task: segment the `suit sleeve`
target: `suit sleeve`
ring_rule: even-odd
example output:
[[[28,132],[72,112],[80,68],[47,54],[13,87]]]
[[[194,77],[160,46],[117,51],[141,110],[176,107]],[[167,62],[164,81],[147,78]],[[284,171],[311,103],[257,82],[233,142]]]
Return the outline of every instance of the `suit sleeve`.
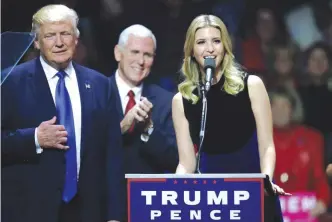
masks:
[[[7,130],[2,128],[1,137],[1,150],[2,155],[9,156],[15,156],[30,157],[37,154],[36,151],[35,141],[34,136],[35,132],[35,128],[18,129],[14,130]]]
[[[156,165],[161,169],[166,170],[171,172],[175,172],[178,164],[178,153],[174,128],[173,125],[171,110],[171,106],[166,109],[168,111],[166,115],[161,124],[156,124],[155,128],[148,141],[145,144],[142,140],[143,146],[141,150],[147,155],[151,157],[151,161],[154,161]]]
[[[15,128],[15,123],[16,119],[15,116],[16,110],[15,105],[18,101],[18,100],[13,93],[15,90],[12,83],[6,82],[2,85],[1,102],[1,149],[2,159],[5,163],[9,163],[13,161],[17,158],[22,159],[26,159],[37,155],[36,150],[34,135],[35,135],[35,128]]]
[[[124,169],[124,153],[122,145],[122,136],[120,126],[120,119],[116,109],[115,103],[115,99],[110,96],[109,95],[108,112],[109,127],[107,152],[106,158],[107,186],[108,195],[107,200],[107,220],[115,220],[122,221],[125,216],[125,211],[126,185]]]

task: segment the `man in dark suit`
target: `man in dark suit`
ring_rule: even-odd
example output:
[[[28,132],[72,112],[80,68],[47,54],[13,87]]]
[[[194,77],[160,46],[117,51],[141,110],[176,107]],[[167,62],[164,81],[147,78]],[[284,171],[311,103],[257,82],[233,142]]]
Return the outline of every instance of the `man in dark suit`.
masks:
[[[117,105],[117,109],[121,119],[121,130],[123,135],[123,139],[125,155],[125,173],[156,173],[175,172],[178,162],[178,157],[175,134],[172,121],[171,106],[173,94],[156,85],[152,84],[143,83],[146,78],[150,73],[150,69],[153,63],[156,49],[156,41],[155,37],[151,31],[142,25],[132,25],[124,30],[120,35],[119,41],[114,50],[116,60],[118,63],[118,68],[114,75],[110,77],[112,93],[116,94]]]
[[[97,72],[79,65],[72,61],[79,35],[77,27],[78,19],[76,12],[63,5],[50,5],[42,8],[33,17],[32,31],[36,33],[35,47],[40,50],[41,56],[35,59],[17,66],[2,85],[1,103],[2,121],[1,143],[2,165],[1,175],[2,191],[2,222],[9,222],[25,221],[30,222],[92,222],[119,221],[123,218],[125,201],[122,138],[120,127],[120,123],[110,91],[109,82],[106,77]]]

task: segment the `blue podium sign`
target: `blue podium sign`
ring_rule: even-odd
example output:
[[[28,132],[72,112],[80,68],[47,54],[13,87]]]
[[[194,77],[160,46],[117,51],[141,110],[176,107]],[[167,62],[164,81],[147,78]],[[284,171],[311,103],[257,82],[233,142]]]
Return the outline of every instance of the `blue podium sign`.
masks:
[[[145,222],[154,221],[158,222],[181,221],[185,222],[194,221],[201,221],[205,222],[214,221],[264,222],[264,187],[263,174],[199,174],[177,175],[173,174],[147,175],[142,174],[138,175],[129,174],[125,176],[128,180],[128,222]]]

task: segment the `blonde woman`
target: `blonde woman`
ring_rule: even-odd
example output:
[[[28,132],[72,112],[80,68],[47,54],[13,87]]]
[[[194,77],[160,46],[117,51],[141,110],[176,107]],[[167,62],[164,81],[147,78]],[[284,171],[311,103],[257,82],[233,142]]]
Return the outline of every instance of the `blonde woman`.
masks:
[[[196,166],[195,148],[199,147],[199,136],[202,105],[200,86],[205,80],[204,63],[205,58],[214,58],[216,66],[211,88],[207,94],[207,113],[206,128],[199,169],[203,173],[264,173],[272,179],[275,165],[275,150],[272,133],[272,123],[270,103],[265,87],[260,78],[254,75],[248,75],[239,69],[235,62],[232,52],[231,40],[224,24],[218,17],[211,15],[201,15],[194,19],[188,29],[184,49],[184,61],[181,69],[185,79],[179,86],[179,91],[173,99],[172,111],[179,152],[179,164],[177,170],[177,174],[194,173]],[[266,221],[282,221],[280,207],[277,207]],[[271,182],[275,192],[284,195],[284,190]]]

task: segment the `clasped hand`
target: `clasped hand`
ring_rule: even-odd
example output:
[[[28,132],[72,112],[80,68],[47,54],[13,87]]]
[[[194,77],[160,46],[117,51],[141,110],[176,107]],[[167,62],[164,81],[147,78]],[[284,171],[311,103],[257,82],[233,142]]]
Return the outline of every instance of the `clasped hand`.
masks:
[[[124,118],[121,122],[121,130],[122,134],[126,133],[132,125],[134,123],[141,123],[146,126],[144,127],[145,129],[148,125],[152,124],[151,118],[151,114],[153,106],[151,102],[146,98],[142,97],[141,101],[138,102],[132,109],[128,111]]]
[[[37,139],[39,144],[43,149],[48,148],[59,149],[64,150],[69,148],[70,147],[66,145],[67,139],[68,134],[63,125],[56,125],[56,118],[55,116],[51,119],[43,122],[38,126],[37,131]]]

